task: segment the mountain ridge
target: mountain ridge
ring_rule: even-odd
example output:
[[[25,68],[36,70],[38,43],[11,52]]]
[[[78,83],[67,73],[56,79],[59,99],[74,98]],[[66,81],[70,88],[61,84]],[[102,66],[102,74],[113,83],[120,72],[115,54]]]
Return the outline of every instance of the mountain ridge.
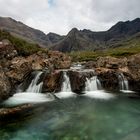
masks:
[[[37,29],[35,29],[26,25],[23,23],[19,21],[17,21],[9,17],[0,17],[0,29],[1,29],[5,30],[9,32],[13,35],[20,38],[25,39],[27,41],[32,42],[30,43],[35,43],[39,44],[39,45],[44,47],[49,45],[55,42],[53,42],[53,41],[48,38],[50,38],[49,34],[47,35],[43,32]],[[59,40],[59,35],[58,35],[54,33],[54,39],[56,36],[57,40]],[[55,38],[54,40],[56,40]]]
[[[120,46],[124,46],[124,42],[131,38],[132,36],[134,39],[135,34],[139,33],[140,31],[140,18],[137,18],[131,21],[124,21],[126,22],[121,21],[117,23],[108,30],[107,31],[103,31],[95,32],[87,29],[79,30],[77,28],[73,28],[67,35],[63,36],[59,35],[55,33],[51,33],[46,34],[39,30],[30,27],[26,25],[19,21],[17,21],[11,18],[4,18],[0,17],[0,29],[3,29],[9,32],[14,35],[24,39],[28,41],[36,43],[40,45],[41,46],[49,48],[52,50],[56,50],[64,52],[81,51],[93,51],[105,49],[118,47]],[[140,38],[136,37],[139,41]]]

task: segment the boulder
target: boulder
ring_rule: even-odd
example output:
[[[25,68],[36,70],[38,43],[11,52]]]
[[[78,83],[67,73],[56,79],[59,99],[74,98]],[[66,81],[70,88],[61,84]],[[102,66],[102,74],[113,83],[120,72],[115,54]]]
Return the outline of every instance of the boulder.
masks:
[[[61,91],[61,87],[63,79],[63,72],[61,71],[57,71],[57,70],[51,73],[48,73],[45,77],[43,83],[43,92],[57,92]]]
[[[22,105],[17,107],[9,108],[0,108],[0,123],[1,125],[9,122],[10,121],[14,120],[18,118],[24,118],[22,117],[27,116],[28,113],[31,112],[31,111],[34,107],[34,105],[30,104],[25,104],[27,105]]]
[[[15,48],[13,48],[15,47],[9,44],[5,44],[3,43],[1,44],[0,45],[0,59],[7,58],[7,59],[11,59],[15,57],[16,55],[17,57],[17,52]]]
[[[118,90],[119,88],[119,81],[118,76],[119,72],[115,70],[104,68],[98,68],[95,70],[99,80],[100,80],[101,84],[104,89],[111,90]]]
[[[67,55],[63,53],[56,51],[49,51],[49,53],[48,54],[50,63],[53,64],[54,69],[66,69],[70,68],[71,64],[71,58]]]
[[[84,91],[85,87],[86,78],[90,78],[96,74],[92,71],[86,71],[88,72],[84,71],[86,72],[78,71],[68,71],[68,74],[70,78],[70,80],[72,91],[78,94],[82,94],[82,91]]]
[[[10,97],[11,93],[10,93],[12,89],[10,80],[9,79],[1,69],[0,72],[0,102],[5,99],[9,97]]]
[[[11,59],[11,64],[8,72],[6,72],[6,75],[10,78],[14,85],[15,84],[18,82],[21,83],[30,72],[32,71],[31,62],[30,62],[26,59],[23,57],[15,57],[12,61]]]
[[[108,56],[106,57],[99,57],[97,60],[97,67],[102,67],[110,69],[116,69],[127,66],[127,58],[122,58],[118,59],[120,58],[116,58]]]

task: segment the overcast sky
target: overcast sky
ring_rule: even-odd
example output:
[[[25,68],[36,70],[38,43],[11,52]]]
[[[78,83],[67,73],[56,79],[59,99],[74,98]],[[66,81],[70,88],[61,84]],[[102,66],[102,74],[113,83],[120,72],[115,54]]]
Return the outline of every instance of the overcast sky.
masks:
[[[67,34],[70,29],[71,31],[71,28],[76,27],[79,29],[89,29],[95,31],[99,31],[106,30],[112,26],[114,24],[119,21],[133,20],[134,19],[138,17],[140,17],[140,0],[0,0],[0,16],[6,16],[11,17],[17,20],[19,20],[28,25],[34,28],[40,29],[46,33],[50,32],[54,32],[60,34]]]

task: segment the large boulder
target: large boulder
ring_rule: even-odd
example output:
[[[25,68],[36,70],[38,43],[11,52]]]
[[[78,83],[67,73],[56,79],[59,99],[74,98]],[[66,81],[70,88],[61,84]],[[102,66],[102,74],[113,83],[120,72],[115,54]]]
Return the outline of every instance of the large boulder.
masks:
[[[115,70],[104,68],[98,68],[96,69],[96,73],[98,77],[98,78],[100,81],[103,88],[109,90],[119,90],[119,79],[118,78],[119,72]]]
[[[67,55],[63,53],[56,51],[50,51],[48,54],[50,63],[53,64],[54,69],[66,69],[70,68],[71,64],[71,58]]]
[[[122,58],[118,59],[120,58],[116,58],[108,56],[106,57],[99,57],[97,60],[97,67],[102,67],[110,69],[116,69],[127,66],[127,58]]]
[[[9,79],[1,69],[0,71],[0,102],[5,99],[9,97],[11,95],[10,91],[11,93],[12,86],[11,88],[11,83]]]
[[[83,93],[81,92],[84,91],[85,87],[86,78],[90,78],[95,75],[94,71],[74,71],[70,70],[69,72],[68,70],[68,73],[70,80],[72,91],[78,94],[79,94]]]
[[[46,75],[43,82],[43,92],[46,92],[44,93],[49,92],[57,92],[61,91],[61,87],[63,79],[63,72],[61,71],[56,71],[58,70],[55,71],[51,73],[46,74]]]
[[[6,75],[10,78],[14,85],[15,84],[18,82],[21,83],[30,72],[32,71],[31,62],[30,62],[26,59],[23,57],[15,57],[12,61],[11,59],[11,64],[9,68],[9,70],[10,71],[6,72]]]

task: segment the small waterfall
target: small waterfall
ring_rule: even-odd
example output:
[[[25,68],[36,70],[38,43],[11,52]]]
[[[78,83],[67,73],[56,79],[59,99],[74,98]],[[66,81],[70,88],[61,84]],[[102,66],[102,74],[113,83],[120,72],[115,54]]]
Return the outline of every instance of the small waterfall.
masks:
[[[94,76],[90,78],[85,79],[87,80],[85,84],[86,85],[85,90],[85,94],[81,95],[89,98],[92,98],[99,99],[104,100],[102,99],[107,100],[115,97],[113,96],[115,95],[113,95],[102,90],[101,91],[102,88],[101,83],[97,77],[98,76]]]
[[[120,90],[129,90],[129,86],[128,81],[124,76],[122,73],[120,74],[119,75],[119,80]]]
[[[41,92],[42,88],[43,82],[42,82],[38,84],[37,84],[40,77],[43,72],[38,72],[34,79],[33,79],[31,83],[26,91],[26,92],[39,93]]]
[[[70,80],[65,70],[63,73],[63,81],[62,85],[61,92],[71,92],[71,89]]]
[[[63,71],[63,81],[61,89],[61,92],[57,93],[55,93],[56,97],[61,98],[59,99],[64,98],[75,97],[76,96],[75,93],[73,93],[71,88],[69,76],[67,75],[67,71]]]
[[[94,91],[100,89],[101,89],[101,84],[98,78],[96,77],[98,76],[94,76],[90,78],[86,78],[85,89],[85,91]]]

